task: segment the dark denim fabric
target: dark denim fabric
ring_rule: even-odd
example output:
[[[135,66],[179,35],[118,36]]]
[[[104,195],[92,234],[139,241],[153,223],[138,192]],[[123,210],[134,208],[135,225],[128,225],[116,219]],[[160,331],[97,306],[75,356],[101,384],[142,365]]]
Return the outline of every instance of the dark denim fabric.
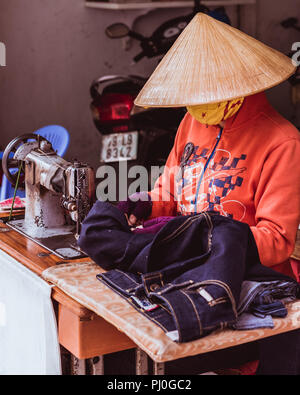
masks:
[[[279,281],[263,282],[243,281],[238,309],[239,315],[245,312],[252,312],[258,316],[269,314],[275,316],[286,316],[287,312],[283,302],[294,300],[298,290],[299,286],[296,282],[286,281],[283,280]],[[285,313],[280,310],[285,309]]]
[[[97,202],[94,206],[83,224],[79,245],[98,265],[111,271],[97,276],[103,281],[131,303],[139,310],[168,333],[175,333],[174,340],[185,342],[205,336],[217,328],[223,328],[234,322],[237,317],[237,308],[243,280],[260,281],[293,280],[261,265],[253,235],[248,225],[220,215],[214,212],[205,212],[189,216],[179,216],[171,220],[156,234],[135,234],[131,231],[123,214],[115,207],[107,203]]]
[[[294,300],[297,294],[298,284],[288,281],[255,282],[251,281],[243,281],[238,308],[238,318],[233,328],[241,330],[269,327],[272,328],[274,325],[272,317],[278,317],[282,318],[287,316],[287,310],[284,303]]]

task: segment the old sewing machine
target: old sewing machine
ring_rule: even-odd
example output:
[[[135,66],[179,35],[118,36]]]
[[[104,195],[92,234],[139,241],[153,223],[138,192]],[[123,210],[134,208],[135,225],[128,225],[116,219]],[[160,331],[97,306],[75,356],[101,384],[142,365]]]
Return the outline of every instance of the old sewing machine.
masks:
[[[9,143],[4,152],[2,162],[3,172],[11,183],[18,186],[25,187],[26,195],[26,204],[25,217],[9,220],[6,224],[55,254],[63,259],[79,258],[86,255],[78,248],[76,241],[80,231],[81,223],[89,211],[94,201],[94,170],[87,165],[77,162],[71,163],[58,156],[52,147],[51,143],[41,136],[34,134],[26,134],[15,138]],[[17,167],[19,171],[15,172]]]

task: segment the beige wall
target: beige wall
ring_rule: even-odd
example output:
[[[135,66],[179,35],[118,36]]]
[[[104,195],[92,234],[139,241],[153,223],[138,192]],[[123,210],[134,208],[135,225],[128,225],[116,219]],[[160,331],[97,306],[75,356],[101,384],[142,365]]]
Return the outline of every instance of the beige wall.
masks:
[[[15,136],[38,128],[44,125],[56,123],[65,126],[71,134],[71,143],[68,155],[69,160],[75,157],[97,166],[99,153],[100,137],[92,122],[89,107],[89,87],[92,80],[101,75],[113,73],[150,75],[157,61],[143,59],[138,65],[130,66],[133,56],[139,52],[139,46],[135,41],[129,51],[123,51],[121,41],[107,39],[103,31],[107,25],[119,21],[130,23],[139,14],[135,12],[94,10],[84,8],[82,0],[0,0],[0,41],[5,43],[7,51],[7,67],[0,67],[0,147],[2,148]],[[279,24],[281,19],[298,14],[299,19],[300,0],[258,0],[258,35],[261,40],[285,52],[289,51],[292,42],[300,39],[295,32],[284,31]],[[173,16],[185,13],[190,10],[173,10],[167,9],[152,12],[141,17],[134,23],[137,30],[149,34],[164,21]],[[270,92],[269,96],[277,108],[290,118],[292,111],[289,98],[289,85],[286,83]],[[243,19],[243,26],[252,23],[251,14],[247,13]]]

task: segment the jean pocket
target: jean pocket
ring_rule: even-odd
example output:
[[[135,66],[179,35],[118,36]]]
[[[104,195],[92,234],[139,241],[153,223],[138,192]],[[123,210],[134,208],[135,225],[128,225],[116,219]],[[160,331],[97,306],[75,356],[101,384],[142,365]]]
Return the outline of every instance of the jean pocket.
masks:
[[[230,287],[224,282],[220,280],[206,280],[201,282],[195,283],[186,288],[184,292],[192,293],[196,293],[202,296],[202,297],[211,307],[228,302],[231,303],[235,315],[237,318],[237,309],[236,302],[233,295]]]
[[[231,302],[228,296],[226,295],[215,298],[205,287],[196,287],[198,288],[184,290],[186,293],[195,295],[197,294],[201,296],[208,304],[211,307],[215,306],[219,304]]]

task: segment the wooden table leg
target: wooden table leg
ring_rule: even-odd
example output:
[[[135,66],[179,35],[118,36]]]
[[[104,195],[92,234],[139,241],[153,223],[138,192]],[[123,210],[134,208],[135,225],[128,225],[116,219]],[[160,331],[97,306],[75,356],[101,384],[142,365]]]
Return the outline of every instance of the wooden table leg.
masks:
[[[165,373],[165,363],[160,363],[153,361],[153,374],[156,375],[164,375]]]
[[[90,375],[104,375],[104,356],[98,356],[93,358],[92,357],[89,361],[90,365]]]
[[[136,348],[136,375],[147,375],[149,374],[148,367],[148,357],[146,353],[142,350],[140,348]]]
[[[86,373],[86,360],[82,359],[79,359],[73,355],[71,355],[71,375],[85,375]]]

